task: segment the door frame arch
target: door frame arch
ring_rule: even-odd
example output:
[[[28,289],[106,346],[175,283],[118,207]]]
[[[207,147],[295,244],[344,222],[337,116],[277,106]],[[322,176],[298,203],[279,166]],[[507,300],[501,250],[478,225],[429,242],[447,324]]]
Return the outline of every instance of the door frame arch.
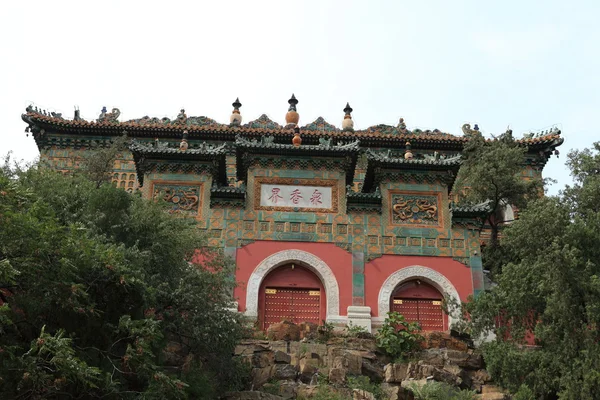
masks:
[[[269,256],[259,263],[252,273],[247,283],[245,316],[254,320],[258,319],[259,290],[262,282],[269,273],[278,267],[290,263],[296,263],[314,272],[321,281],[325,289],[326,299],[326,321],[339,319],[339,286],[331,268],[321,259],[312,253],[297,249],[289,249],[280,251]]]
[[[460,297],[454,285],[442,274],[430,268],[418,265],[413,265],[396,271],[389,276],[384,282],[380,290],[378,298],[378,317],[383,320],[387,315],[390,310],[390,301],[395,288],[404,282],[416,279],[420,279],[434,287],[444,296],[453,300],[460,306]],[[448,315],[448,326],[451,327],[454,319],[460,317],[460,310],[454,310],[453,314]]]

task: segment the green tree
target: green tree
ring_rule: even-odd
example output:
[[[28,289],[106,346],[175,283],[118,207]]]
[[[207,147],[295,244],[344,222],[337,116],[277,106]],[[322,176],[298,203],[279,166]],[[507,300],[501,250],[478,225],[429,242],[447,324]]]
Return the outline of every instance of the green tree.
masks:
[[[570,152],[567,164],[571,169],[575,185],[566,188],[559,196],[539,199],[533,202],[521,213],[520,218],[504,231],[502,246],[509,261],[504,266],[496,286],[467,305],[474,333],[478,334],[493,331],[497,332],[497,339],[484,347],[484,355],[489,370],[495,379],[510,390],[524,394],[534,392],[535,398],[586,399],[600,399],[600,274],[600,175],[600,144],[596,142],[594,149]],[[521,347],[527,332],[533,332],[539,348],[530,351]],[[500,330],[494,327],[499,317],[504,323]]]
[[[95,183],[98,189],[104,183],[110,182],[114,168],[114,164],[117,159],[122,158],[123,151],[127,151],[127,146],[130,141],[125,134],[122,136],[116,137],[109,141],[104,141],[93,144],[91,151],[87,151],[83,153],[83,157],[81,161],[81,170],[91,181]]]
[[[70,177],[37,167],[18,173],[5,166],[0,172],[0,349],[0,398],[174,398],[215,398],[219,392],[237,384],[241,379],[231,357],[233,348],[242,334],[238,314],[227,311],[232,289],[233,264],[216,251],[209,250],[193,219],[177,218],[165,212],[163,206],[90,179],[87,174],[74,173]]]
[[[498,241],[499,226],[503,223],[501,212],[506,205],[524,207],[529,200],[539,195],[542,182],[538,180],[524,180],[522,174],[524,168],[526,147],[520,145],[514,140],[511,130],[492,140],[485,140],[481,134],[476,133],[471,136],[462,153],[463,162],[460,169],[456,187],[461,188],[466,188],[463,198],[465,202],[474,204],[488,202],[489,210],[486,221],[491,228],[491,246],[495,246]]]

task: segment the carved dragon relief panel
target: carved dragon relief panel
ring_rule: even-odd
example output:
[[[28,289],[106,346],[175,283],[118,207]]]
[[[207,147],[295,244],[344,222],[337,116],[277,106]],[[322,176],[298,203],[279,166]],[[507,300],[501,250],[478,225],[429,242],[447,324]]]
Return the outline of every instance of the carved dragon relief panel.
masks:
[[[188,183],[155,182],[157,183],[153,183],[152,192],[152,197],[156,200],[161,199],[169,204],[170,208],[169,212],[171,213],[192,215],[195,216],[199,214],[202,192],[202,184],[196,183]]]
[[[442,201],[441,194],[413,192],[390,192],[390,208],[391,223],[396,225],[442,226],[440,208]]]

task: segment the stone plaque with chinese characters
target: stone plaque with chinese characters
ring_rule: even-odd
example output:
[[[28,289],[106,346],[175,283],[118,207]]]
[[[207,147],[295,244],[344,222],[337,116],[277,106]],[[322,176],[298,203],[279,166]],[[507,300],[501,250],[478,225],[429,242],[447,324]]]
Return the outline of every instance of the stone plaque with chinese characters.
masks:
[[[258,181],[257,194],[259,195],[256,204],[259,209],[265,209],[297,211],[310,211],[335,212],[337,209],[337,193],[336,188],[333,184],[323,185],[310,185],[311,180],[289,180],[285,179],[280,182],[272,181]]]
[[[392,222],[395,224],[409,224],[435,226],[440,226],[439,207],[439,200],[437,195],[418,194],[392,193],[390,201]]]

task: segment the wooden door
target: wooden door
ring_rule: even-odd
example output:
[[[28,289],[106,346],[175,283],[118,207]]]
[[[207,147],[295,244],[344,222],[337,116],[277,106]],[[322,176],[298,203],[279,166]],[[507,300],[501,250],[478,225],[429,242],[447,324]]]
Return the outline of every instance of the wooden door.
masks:
[[[444,330],[444,316],[441,305],[441,300],[437,299],[396,298],[394,297],[392,311],[398,312],[404,316],[407,321],[412,322],[417,322],[421,325],[421,330],[428,331],[440,331]]]
[[[311,322],[318,325],[320,322],[320,309],[321,293],[319,289],[300,289],[285,287],[267,287],[264,291],[265,300],[263,329],[265,330],[272,324],[287,320],[297,324],[303,322]]]

